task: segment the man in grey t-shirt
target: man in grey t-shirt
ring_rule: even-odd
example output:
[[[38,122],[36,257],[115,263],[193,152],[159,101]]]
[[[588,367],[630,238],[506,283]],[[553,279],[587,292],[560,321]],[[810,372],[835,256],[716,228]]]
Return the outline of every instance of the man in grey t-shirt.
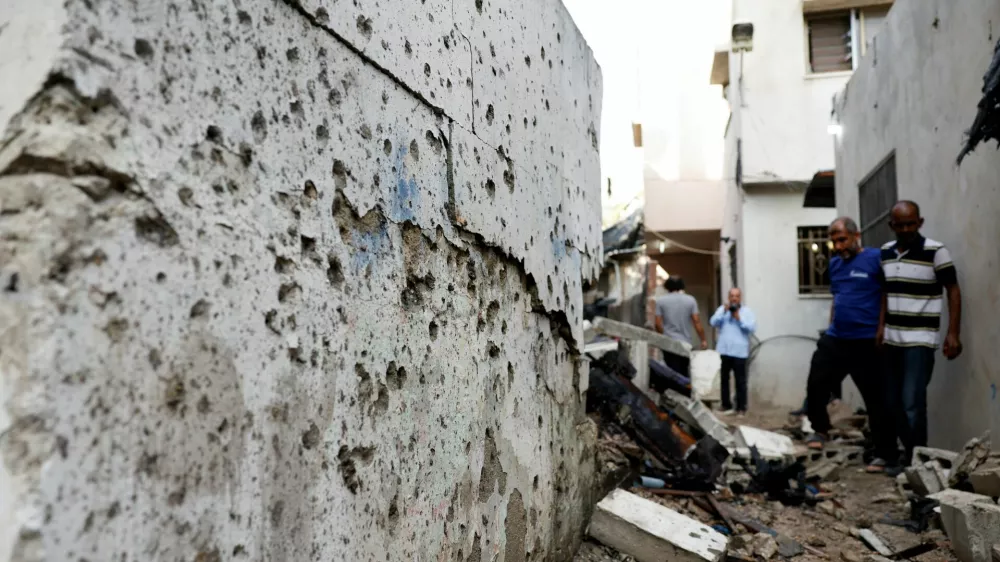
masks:
[[[700,339],[701,349],[708,349],[708,344],[704,330],[700,320],[698,306],[694,297],[684,293],[685,283],[680,277],[670,276],[665,283],[668,294],[656,299],[655,307],[656,311],[656,330],[671,338],[688,343],[691,343],[691,327],[693,326]],[[683,375],[688,376],[689,359],[664,352],[664,362],[675,371]]]

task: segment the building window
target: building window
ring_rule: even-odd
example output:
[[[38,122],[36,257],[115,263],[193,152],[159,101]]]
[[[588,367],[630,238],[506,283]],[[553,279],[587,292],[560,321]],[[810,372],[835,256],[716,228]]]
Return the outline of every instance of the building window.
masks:
[[[828,294],[830,289],[829,264],[832,253],[832,245],[828,237],[828,226],[807,226],[798,228],[799,295]]]
[[[813,73],[848,71],[853,70],[852,42],[852,12],[841,12],[839,13],[807,16],[810,68]]]
[[[894,152],[880,163],[859,185],[859,200],[861,224],[862,241],[865,246],[878,247],[892,240],[893,234],[889,226],[889,214],[898,197],[895,158]]]

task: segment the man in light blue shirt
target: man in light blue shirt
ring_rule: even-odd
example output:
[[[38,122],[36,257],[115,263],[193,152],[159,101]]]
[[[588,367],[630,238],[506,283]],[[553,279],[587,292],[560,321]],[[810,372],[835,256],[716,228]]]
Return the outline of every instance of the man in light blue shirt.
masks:
[[[721,382],[722,406],[726,413],[733,413],[730,391],[730,373],[734,374],[736,390],[736,412],[741,416],[746,414],[748,395],[747,372],[746,368],[750,350],[750,337],[756,328],[755,316],[749,308],[742,305],[742,293],[740,289],[734,288],[729,291],[728,302],[719,308],[710,319],[710,324],[719,331],[716,348],[721,357]]]

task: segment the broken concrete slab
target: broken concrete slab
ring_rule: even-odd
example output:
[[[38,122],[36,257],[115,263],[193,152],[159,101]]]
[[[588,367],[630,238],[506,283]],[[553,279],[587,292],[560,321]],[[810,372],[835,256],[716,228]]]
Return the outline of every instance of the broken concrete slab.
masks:
[[[990,432],[988,431],[981,437],[972,439],[965,446],[953,463],[953,468],[949,480],[949,487],[954,487],[965,479],[989,458],[991,445]]]
[[[955,530],[953,534],[948,534],[957,557],[963,562],[991,562],[993,545],[1000,544],[1000,506],[990,503],[977,502],[967,505],[964,509],[956,511],[954,519]],[[946,510],[942,509],[942,517]]]
[[[725,555],[728,541],[724,535],[693,519],[656,503],[622,490],[614,490],[597,505],[588,530],[589,535],[604,544],[631,556],[640,562],[658,562],[665,560],[695,562],[720,562]]]
[[[996,467],[980,468],[973,472],[969,475],[969,481],[976,493],[992,497],[1000,497],[1000,466]]]
[[[747,448],[756,447],[761,456],[767,460],[784,459],[794,456],[797,451],[791,438],[787,436],[749,426],[739,426],[735,435],[738,447]]]
[[[990,534],[977,532],[980,522],[989,520],[989,512],[982,512],[975,507],[982,505],[997,511],[995,533],[1000,533],[1000,508],[989,497],[953,489],[949,489],[927,497],[939,501],[941,522],[946,534],[952,542],[959,559],[965,562],[989,562],[989,555],[982,556],[993,543],[1000,542],[1000,536],[995,537],[993,542],[987,543],[976,542]],[[978,557],[973,555],[974,551],[979,553]]]
[[[915,447],[912,454],[911,466],[921,465],[930,461],[938,461],[944,469],[951,468],[956,459],[959,455],[959,453],[942,449],[926,447]]]
[[[625,339],[645,341],[657,348],[682,357],[691,357],[691,346],[685,342],[679,341],[647,329],[602,317],[594,318],[593,328],[596,332],[611,336]]]
[[[671,409],[684,421],[699,428],[704,432],[716,439],[719,443],[728,448],[736,447],[736,439],[729,430],[729,426],[719,420],[709,408],[698,399],[686,397],[677,392],[667,389],[662,395],[664,404]]]
[[[892,549],[887,546],[883,540],[870,529],[862,529],[859,533],[859,538],[869,547],[882,556],[888,557],[892,556],[893,552]]]

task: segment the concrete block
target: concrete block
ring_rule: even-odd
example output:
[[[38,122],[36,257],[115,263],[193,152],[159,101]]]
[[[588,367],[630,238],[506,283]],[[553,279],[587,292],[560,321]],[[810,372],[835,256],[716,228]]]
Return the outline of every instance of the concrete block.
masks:
[[[938,501],[940,505],[941,522],[947,536],[952,540],[956,553],[963,562],[971,562],[975,560],[982,562],[988,562],[988,558],[973,559],[969,539],[969,523],[976,524],[981,518],[978,511],[973,511],[971,506],[984,505],[994,508],[1000,508],[994,504],[992,499],[988,497],[952,489],[949,489],[927,497]],[[1000,532],[1000,521],[996,527]]]
[[[737,447],[756,447],[764,459],[784,459],[795,454],[795,447],[791,438],[784,435],[748,426],[740,426],[736,432]]]
[[[659,562],[666,560],[681,562],[718,562],[725,556],[728,540],[725,536],[697,521],[651,501],[622,490],[614,490],[597,505],[588,530],[589,535],[604,544],[633,557],[640,562]]]
[[[922,496],[926,496],[940,492],[945,489],[937,472],[934,468],[935,463],[933,461],[920,465],[908,467],[905,471],[908,481],[915,493]]]
[[[698,427],[707,434],[713,437],[722,445],[728,448],[735,447],[737,443],[735,438],[729,430],[729,426],[719,420],[705,404],[699,400],[687,397],[668,389],[662,395],[665,403],[678,414],[681,419],[688,423]]]
[[[991,503],[978,502],[967,505],[962,509],[956,509],[953,518],[954,532],[948,533],[957,557],[963,562],[991,562],[993,545],[1000,544],[1000,506]],[[946,509],[942,508],[942,518]]]
[[[976,493],[992,497],[1000,497],[1000,467],[992,467],[990,468],[982,468],[975,471],[969,476],[969,481]]]
[[[912,454],[911,466],[921,465],[929,461],[938,461],[944,469],[951,468],[954,462],[959,455],[957,452],[934,448],[926,447],[915,447]]]
[[[986,462],[990,454],[991,443],[990,432],[988,431],[981,437],[971,439],[965,446],[963,450],[954,461],[954,466],[950,477],[949,486],[953,487],[968,477],[969,475]]]

